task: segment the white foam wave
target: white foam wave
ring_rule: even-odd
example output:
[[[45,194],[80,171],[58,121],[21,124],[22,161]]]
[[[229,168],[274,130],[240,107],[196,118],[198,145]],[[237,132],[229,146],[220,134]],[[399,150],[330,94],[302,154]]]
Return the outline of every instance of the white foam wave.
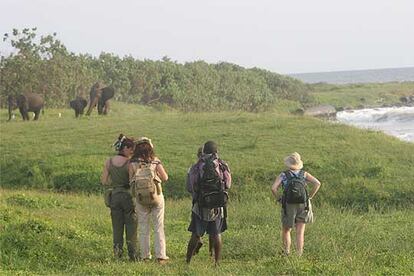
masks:
[[[387,108],[380,108],[368,109],[354,110],[338,112],[336,116],[338,121],[348,124],[360,127],[383,131],[388,134],[395,136],[403,140],[414,142],[414,107],[389,107]]]

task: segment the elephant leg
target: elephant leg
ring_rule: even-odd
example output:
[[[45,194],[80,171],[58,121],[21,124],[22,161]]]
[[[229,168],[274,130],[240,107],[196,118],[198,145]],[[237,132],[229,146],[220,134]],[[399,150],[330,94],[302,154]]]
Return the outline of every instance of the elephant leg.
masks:
[[[98,113],[100,116],[103,112],[103,104],[100,100],[98,103]]]
[[[81,115],[83,114],[83,110],[79,105],[75,110],[76,116],[77,118]]]
[[[109,100],[105,102],[103,113],[105,115],[109,113],[110,105],[110,104]]]
[[[34,111],[35,116],[34,119],[34,120],[38,120],[39,119],[40,111],[41,110],[38,110]]]
[[[28,112],[23,108],[25,107],[19,107],[19,110],[24,121],[27,120],[29,120]]]

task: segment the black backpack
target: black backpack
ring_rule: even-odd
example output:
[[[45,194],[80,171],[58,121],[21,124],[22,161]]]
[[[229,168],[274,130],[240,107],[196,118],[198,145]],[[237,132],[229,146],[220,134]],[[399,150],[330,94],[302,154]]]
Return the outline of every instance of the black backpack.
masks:
[[[285,204],[288,203],[292,204],[293,203],[304,203],[306,204],[308,200],[308,194],[305,186],[306,182],[304,175],[304,171],[302,170],[301,169],[297,176],[293,172],[289,171],[284,172],[287,179],[287,184],[283,192],[283,201]]]
[[[215,208],[225,207],[228,199],[228,193],[224,189],[224,185],[222,180],[216,169],[216,165],[214,161],[218,158],[214,154],[204,160],[203,175],[199,181],[197,187],[196,191],[197,195],[197,200],[199,207],[212,209]],[[220,159],[219,162],[220,169],[222,169]]]

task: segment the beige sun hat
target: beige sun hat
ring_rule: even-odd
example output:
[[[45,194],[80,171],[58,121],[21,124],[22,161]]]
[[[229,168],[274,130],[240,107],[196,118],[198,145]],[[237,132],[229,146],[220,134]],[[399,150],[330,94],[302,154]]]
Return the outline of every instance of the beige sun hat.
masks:
[[[152,145],[151,139],[150,139],[146,137],[140,137],[136,142],[137,146],[138,144],[147,143],[153,148],[154,148],[153,143]]]
[[[299,170],[303,168],[303,162],[302,162],[300,154],[296,152],[294,152],[285,158],[284,161],[285,165],[290,169],[295,170]]]

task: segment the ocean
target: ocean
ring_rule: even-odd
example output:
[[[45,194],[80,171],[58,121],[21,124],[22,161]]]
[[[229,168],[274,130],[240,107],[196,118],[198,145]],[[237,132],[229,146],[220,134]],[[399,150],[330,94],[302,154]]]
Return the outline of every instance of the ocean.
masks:
[[[414,67],[406,67],[402,68],[377,69],[369,70],[340,71],[328,72],[305,73],[295,74],[290,74],[291,77],[296,78],[306,83],[319,83],[321,82],[335,84],[363,83],[373,83],[414,81]]]
[[[414,143],[414,107],[404,106],[406,107],[395,107],[379,108],[355,110],[350,110],[338,112],[336,116],[338,121],[340,122],[358,127],[381,131],[385,133],[396,137],[402,140],[412,142]]]

